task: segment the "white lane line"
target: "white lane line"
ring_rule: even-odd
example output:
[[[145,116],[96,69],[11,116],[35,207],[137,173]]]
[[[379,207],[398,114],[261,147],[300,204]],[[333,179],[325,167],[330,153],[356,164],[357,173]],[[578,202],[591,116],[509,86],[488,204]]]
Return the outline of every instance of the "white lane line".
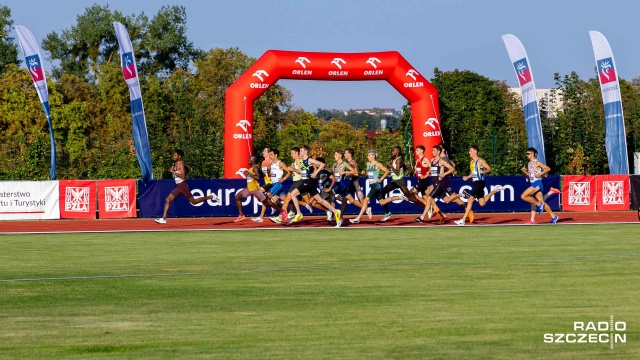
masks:
[[[195,275],[199,275],[199,273],[178,273],[174,274],[135,274],[113,275],[82,276],[60,277],[38,278],[27,278],[5,279],[0,279],[0,282],[15,282],[38,281],[47,281],[70,280],[97,279],[127,278],[140,277],[169,277],[180,276]]]

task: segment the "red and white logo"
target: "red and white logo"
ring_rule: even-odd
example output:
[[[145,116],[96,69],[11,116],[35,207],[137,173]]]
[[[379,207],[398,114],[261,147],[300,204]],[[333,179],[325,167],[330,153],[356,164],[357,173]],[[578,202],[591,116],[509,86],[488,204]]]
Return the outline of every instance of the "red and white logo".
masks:
[[[300,58],[299,56],[295,62],[300,64],[305,70],[306,68],[306,64],[304,63],[311,63],[311,62],[308,58],[304,57],[301,56]]]
[[[261,82],[264,82],[263,76],[269,77],[269,74],[264,70],[258,70],[251,76],[254,76],[260,79]]]
[[[602,196],[603,204],[624,204],[624,181],[603,181]]]
[[[240,175],[243,178],[247,178],[246,174],[244,173],[249,170],[246,168],[239,168],[239,169],[236,173],[236,175]]]
[[[250,122],[245,119],[243,119],[236,123],[236,127],[240,127],[243,131],[245,133],[239,133],[241,134],[236,133],[233,135],[234,139],[251,139],[253,135],[249,133],[250,127],[252,126]]]
[[[590,205],[590,182],[570,182],[569,185],[569,196],[568,194],[569,201],[569,205]]]
[[[105,187],[105,211],[109,212],[112,211],[129,211],[129,186],[116,186],[114,187]]]
[[[346,61],[341,58],[335,58],[330,62],[333,64],[335,64],[341,71],[342,67],[341,64],[346,64]]]
[[[435,118],[429,118],[425,123],[425,125],[429,125],[433,130],[436,130],[436,125],[434,124],[438,124],[439,127],[439,121]]]
[[[236,127],[238,127],[242,128],[245,133],[247,133],[249,127],[251,127],[251,123],[247,120],[245,119],[241,119],[236,125]]]
[[[420,75],[416,70],[412,69],[410,69],[406,74],[406,76],[411,77],[415,82],[416,80],[416,75]]]
[[[381,59],[380,61],[379,59],[374,57],[370,57],[366,62],[366,64],[370,64],[375,69],[377,69],[377,67],[376,63],[381,63]]]
[[[65,211],[70,212],[89,212],[90,198],[90,187],[67,187],[65,197]]]

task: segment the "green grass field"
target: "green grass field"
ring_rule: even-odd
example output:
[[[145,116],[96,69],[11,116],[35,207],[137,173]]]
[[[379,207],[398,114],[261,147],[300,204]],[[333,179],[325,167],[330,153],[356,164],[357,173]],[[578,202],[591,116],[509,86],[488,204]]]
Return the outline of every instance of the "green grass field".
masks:
[[[221,358],[225,359],[308,358],[395,358],[596,358],[601,357],[640,358],[640,228],[636,224],[571,226],[350,229],[342,232],[335,229],[48,235],[4,235],[0,237],[0,358],[40,359],[63,358]],[[612,351],[608,343],[545,344],[544,333],[573,333],[573,321],[607,322],[612,314],[616,321],[626,321],[626,343],[616,343]]]

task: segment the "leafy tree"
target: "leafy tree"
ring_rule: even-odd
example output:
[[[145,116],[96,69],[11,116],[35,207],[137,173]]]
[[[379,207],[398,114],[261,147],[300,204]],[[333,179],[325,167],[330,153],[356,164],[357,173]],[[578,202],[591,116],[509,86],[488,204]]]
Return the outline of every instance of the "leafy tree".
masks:
[[[340,150],[344,151],[347,147],[354,149],[355,157],[356,161],[361,165],[366,159],[366,154],[370,146],[366,132],[362,129],[355,129],[348,123],[334,119],[329,121],[321,127],[319,134],[319,142],[323,145],[323,150],[319,155],[325,157],[328,165],[333,164],[335,151]]]
[[[508,141],[503,135],[507,125],[507,99],[505,95],[506,88],[499,83],[470,71],[462,71],[442,72],[436,67],[432,82],[438,90],[441,115],[441,125],[445,147],[454,161],[458,163],[468,158],[468,147],[474,144],[480,148],[480,155],[496,168],[495,173],[514,173],[517,169],[502,167],[502,159],[498,159],[497,155],[504,154]]]
[[[143,30],[140,46],[140,53],[141,57],[140,66],[140,71],[144,74],[156,74],[162,77],[167,77],[177,69],[187,70],[193,61],[206,55],[202,50],[196,49],[192,42],[187,39],[186,33],[187,29],[186,22],[186,8],[183,6],[163,6]]]
[[[552,143],[555,155],[555,163],[560,173],[565,174],[585,174],[608,173],[608,167],[604,142],[604,113],[599,86],[597,79],[591,79],[587,82],[580,79],[576,73],[572,73],[561,78],[556,72],[555,77],[557,88],[563,92],[564,102],[564,107],[552,124],[556,130],[552,139]],[[577,163],[581,166],[568,166]]]
[[[12,30],[13,20],[11,20],[11,10],[6,6],[0,5],[0,73],[4,73],[6,71],[9,64],[19,65],[20,61],[18,58],[18,50],[17,45],[12,41],[14,40],[10,35]]]
[[[324,109],[322,109],[318,108],[315,114],[318,118],[322,120],[329,121],[333,119],[344,121],[345,115],[343,112],[339,111],[335,111]]]
[[[53,77],[59,79],[64,72],[80,77],[84,76],[90,83],[99,80],[98,68],[106,62],[111,61],[120,64],[117,38],[112,22],[119,21],[127,28],[132,42],[140,73],[145,76],[156,75],[167,78],[176,68],[187,69],[192,61],[205,54],[196,48],[186,39],[186,12],[183,6],[163,6],[151,21],[145,14],[125,16],[117,11],[112,12],[108,5],[102,6],[95,4],[76,17],[76,24],[70,29],[62,30],[61,34],[54,32],[47,35],[43,42],[43,49],[50,54],[50,59],[60,61],[60,66],[53,69]]]
[[[623,79],[620,79],[620,85],[622,100],[626,134],[627,134],[627,142],[628,156],[630,163],[630,172],[633,172],[634,160],[634,152],[640,152],[640,90],[635,86],[634,82],[637,78],[629,82]]]
[[[312,113],[299,109],[295,109],[284,114],[283,119],[283,127],[281,131],[280,153],[282,159],[286,160],[287,164],[291,162],[290,153],[291,148],[306,145],[313,149],[310,156],[314,157],[319,156],[326,156],[329,154],[321,147],[316,146],[316,143],[319,143],[319,133],[321,125],[320,120]]]
[[[403,140],[403,135],[399,132],[394,132],[386,130],[378,130],[374,139],[373,138],[373,143],[374,147],[378,153],[378,161],[388,167],[388,162],[391,158],[391,151],[395,146],[399,146],[404,153]]]

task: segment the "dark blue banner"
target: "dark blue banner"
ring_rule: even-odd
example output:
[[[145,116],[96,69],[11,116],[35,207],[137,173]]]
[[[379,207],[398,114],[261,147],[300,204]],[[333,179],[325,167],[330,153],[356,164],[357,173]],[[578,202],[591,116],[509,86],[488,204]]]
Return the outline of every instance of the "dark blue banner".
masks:
[[[605,143],[610,171],[610,174],[629,174],[628,159],[624,121],[622,113],[622,108],[621,101],[616,101],[604,104],[605,120]]]
[[[546,159],[544,147],[543,133],[542,132],[540,115],[538,109],[538,101],[536,100],[525,105],[523,110],[524,114],[526,129],[528,144],[529,147],[535,148],[538,152],[537,159],[546,165]]]
[[[50,180],[56,180],[56,163],[57,155],[53,129],[51,116],[50,115],[50,110],[49,101],[42,103],[43,108],[46,116],[49,128],[51,145],[50,146],[51,151],[50,164]]]
[[[142,179],[145,183],[153,178],[153,174],[149,143],[144,111],[143,109],[142,98],[139,98],[131,101],[132,125],[132,133],[137,156],[141,169]]]
[[[187,181],[194,197],[207,196],[212,193],[216,194],[222,201],[216,203],[208,201],[195,205],[190,204],[184,196],[180,196],[171,203],[168,217],[183,217],[238,216],[238,211],[235,202],[235,194],[246,186],[246,180],[240,179],[192,179]],[[474,203],[473,210],[479,212],[527,212],[531,210],[531,205],[520,198],[521,193],[530,186],[525,176],[486,176],[485,194],[498,185],[505,186],[505,190],[493,196],[483,208]],[[146,182],[138,181],[138,206],[140,210],[140,218],[154,218],[162,216],[166,197],[176,186],[174,180],[153,180]],[[389,204],[390,211],[395,214],[414,214],[422,212],[422,208],[412,203],[404,201]],[[243,201],[243,210],[246,216],[257,216],[260,212],[262,204],[252,197]],[[472,181],[464,181],[459,177],[453,177],[452,182],[453,188],[460,193],[465,190],[470,191],[472,187]],[[560,176],[555,175],[544,178],[545,193],[551,186],[560,189]],[[463,212],[462,208],[454,203],[448,204],[439,201],[438,206],[446,213]],[[560,210],[560,196],[554,195],[547,202],[554,211]],[[371,206],[374,214],[383,214],[383,208],[375,201]],[[356,214],[360,211],[356,206],[349,204],[345,214]],[[407,176],[406,181],[409,189],[417,184],[417,178]],[[402,196],[401,191],[397,189],[388,196]],[[361,177],[360,181],[364,190],[368,191],[365,180]],[[286,189],[292,184],[289,178],[284,184]],[[319,215],[324,214],[319,210],[314,208],[313,213]],[[271,210],[268,209],[266,215],[271,216]],[[307,210],[303,208],[303,214],[308,214]],[[387,184],[388,179],[382,183]]]

